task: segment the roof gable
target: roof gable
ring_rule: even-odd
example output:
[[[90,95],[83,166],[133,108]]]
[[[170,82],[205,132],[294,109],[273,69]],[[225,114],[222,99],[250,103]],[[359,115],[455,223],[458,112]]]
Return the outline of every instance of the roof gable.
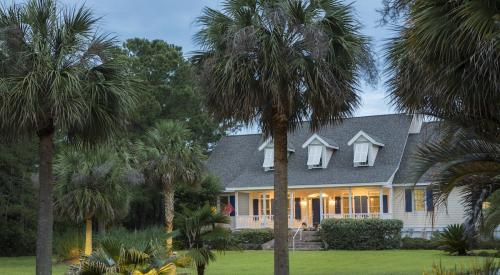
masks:
[[[333,140],[319,136],[318,134],[314,133],[311,137],[302,144],[302,148],[305,148],[310,145],[313,141],[317,140],[326,147],[332,149],[338,150],[339,148],[339,147]]]
[[[350,146],[355,142],[361,137],[363,137],[373,144],[378,146],[383,147],[386,145],[376,139],[372,136],[368,135],[368,134],[361,130],[351,139],[347,142],[348,146]],[[379,138],[378,140],[380,140]]]

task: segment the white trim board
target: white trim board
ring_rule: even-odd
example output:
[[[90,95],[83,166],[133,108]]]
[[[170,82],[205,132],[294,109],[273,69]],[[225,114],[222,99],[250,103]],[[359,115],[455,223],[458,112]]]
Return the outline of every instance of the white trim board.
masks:
[[[375,183],[360,183],[338,184],[330,184],[308,185],[298,185],[288,186],[288,189],[298,189],[319,188],[323,188],[346,187],[352,187],[375,186],[382,186],[388,188],[392,186],[386,183],[388,182],[377,182]],[[261,187],[241,187],[225,188],[224,191],[230,191],[261,190],[272,190],[275,188],[272,186],[263,186]]]

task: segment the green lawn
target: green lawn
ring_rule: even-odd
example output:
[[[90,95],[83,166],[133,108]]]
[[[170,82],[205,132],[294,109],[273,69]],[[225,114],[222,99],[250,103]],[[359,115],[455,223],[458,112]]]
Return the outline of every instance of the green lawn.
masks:
[[[433,263],[441,263],[445,266],[451,267],[455,266],[466,267],[475,261],[480,263],[484,258],[476,257],[467,257],[449,256],[440,251],[428,251],[391,250],[387,251],[333,251],[291,252],[291,274],[313,274],[317,275],[322,274],[421,274],[425,270],[430,270]],[[239,275],[272,274],[272,265],[273,255],[272,251],[245,251],[243,252],[231,252],[218,256],[218,260],[207,268],[207,275],[235,274]],[[34,274],[34,257],[18,257],[16,258],[0,258],[0,274]],[[62,265],[54,265],[54,274],[64,274],[66,266]]]

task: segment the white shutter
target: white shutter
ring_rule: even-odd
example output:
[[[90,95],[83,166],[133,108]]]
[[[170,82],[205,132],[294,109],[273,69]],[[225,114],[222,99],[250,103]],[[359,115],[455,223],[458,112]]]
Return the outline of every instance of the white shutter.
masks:
[[[355,143],[354,146],[354,163],[366,163],[368,160],[368,152],[370,144],[368,143]]]
[[[264,150],[265,154],[263,165],[264,168],[269,168],[274,167],[274,149],[272,148],[267,148]]]
[[[322,154],[323,146],[315,145],[311,145],[309,146],[308,147],[308,158],[307,165],[310,166],[314,166],[319,165],[321,160]]]

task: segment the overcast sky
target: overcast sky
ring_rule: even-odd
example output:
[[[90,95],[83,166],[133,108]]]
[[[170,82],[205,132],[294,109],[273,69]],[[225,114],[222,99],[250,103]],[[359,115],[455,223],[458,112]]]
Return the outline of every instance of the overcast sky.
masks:
[[[73,4],[84,2],[93,9],[96,15],[103,17],[101,27],[104,31],[113,33],[120,40],[136,37],[151,39],[162,39],[182,47],[185,55],[189,56],[190,52],[197,49],[192,38],[198,27],[193,23],[196,17],[200,15],[202,10],[206,6],[217,8],[221,0],[98,0],[64,0],[61,2]],[[381,0],[359,0],[345,2],[353,4],[359,21],[363,24],[363,33],[371,37],[380,70],[383,68],[382,47],[386,39],[390,37],[392,33],[387,26],[380,27],[377,23],[380,17],[376,10],[381,8]],[[357,110],[356,115],[360,116],[389,113],[393,112],[388,103],[382,79],[376,87],[362,86],[362,106]]]

